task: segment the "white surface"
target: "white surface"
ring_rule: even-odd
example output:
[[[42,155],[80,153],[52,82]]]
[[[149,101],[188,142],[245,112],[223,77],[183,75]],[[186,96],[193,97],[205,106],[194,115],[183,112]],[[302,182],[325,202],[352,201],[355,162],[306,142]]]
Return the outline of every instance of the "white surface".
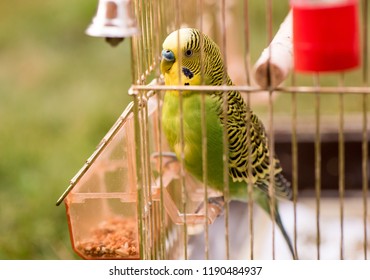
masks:
[[[344,203],[344,218],[343,245],[344,259],[351,260],[364,259],[364,238],[363,207],[362,196],[354,198],[347,198]],[[327,260],[340,260],[340,239],[341,235],[340,224],[340,208],[338,198],[322,198],[320,205],[320,233],[321,237],[320,252],[320,259]],[[314,198],[299,199],[297,206],[297,242],[299,260],[317,260],[316,229],[316,206]],[[230,206],[230,259],[250,259],[248,220],[247,204],[233,202]],[[265,260],[272,260],[272,224],[269,217],[259,207],[255,205],[253,218],[254,224],[254,259]],[[209,245],[210,259],[225,259],[225,235],[224,216],[220,216],[209,228]],[[279,202],[279,208],[285,227],[293,242],[294,218],[294,210],[292,202]],[[291,255],[277,226],[275,232],[275,260],[291,260]],[[190,246],[192,259],[204,259],[204,232],[191,238]],[[370,220],[368,216],[368,249],[370,246]],[[367,254],[370,256],[370,249]]]

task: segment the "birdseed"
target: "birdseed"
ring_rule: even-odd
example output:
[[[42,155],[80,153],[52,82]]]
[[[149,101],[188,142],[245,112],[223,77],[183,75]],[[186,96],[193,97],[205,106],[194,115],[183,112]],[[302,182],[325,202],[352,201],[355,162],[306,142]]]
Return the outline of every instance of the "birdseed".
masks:
[[[128,218],[114,217],[102,222],[95,228],[91,229],[91,237],[83,241],[78,243],[76,247],[79,252],[81,252],[84,257],[88,259],[139,259],[139,253],[138,248],[137,221],[133,218]]]

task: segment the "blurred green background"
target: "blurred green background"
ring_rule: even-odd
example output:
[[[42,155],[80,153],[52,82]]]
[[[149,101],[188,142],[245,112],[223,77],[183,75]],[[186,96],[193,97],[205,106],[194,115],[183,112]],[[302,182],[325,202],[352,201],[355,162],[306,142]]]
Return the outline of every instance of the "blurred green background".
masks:
[[[110,47],[103,39],[86,36],[84,33],[95,12],[97,1],[88,0],[70,1],[61,0],[45,1],[38,0],[30,1],[13,0],[0,2],[0,194],[0,259],[65,259],[76,258],[71,248],[64,205],[56,207],[55,202],[68,185],[70,180],[82,166],[100,141],[130,101],[127,91],[131,83],[130,69],[129,40],[114,48]]]

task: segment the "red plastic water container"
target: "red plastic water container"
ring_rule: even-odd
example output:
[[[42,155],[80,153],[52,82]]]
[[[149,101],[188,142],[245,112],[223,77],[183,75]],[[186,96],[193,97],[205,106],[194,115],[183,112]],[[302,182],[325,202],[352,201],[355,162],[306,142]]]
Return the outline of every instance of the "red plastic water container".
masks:
[[[306,72],[335,71],[343,71],[357,67],[360,63],[359,34],[358,0],[291,0],[291,4],[293,12],[293,37],[295,70]]]

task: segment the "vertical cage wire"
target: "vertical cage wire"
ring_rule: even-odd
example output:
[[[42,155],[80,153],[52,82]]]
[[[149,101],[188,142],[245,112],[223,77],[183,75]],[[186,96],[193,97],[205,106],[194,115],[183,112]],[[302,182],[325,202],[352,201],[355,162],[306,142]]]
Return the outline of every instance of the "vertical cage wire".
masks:
[[[316,236],[317,256],[318,261],[320,258],[321,230],[320,232],[321,197],[321,136],[320,132],[321,116],[321,107],[319,89],[320,84],[319,81],[319,74],[313,76],[314,81],[314,85],[317,90],[315,93],[315,123],[316,127],[315,134],[315,181],[316,203]]]
[[[275,198],[275,192],[273,184],[275,175],[274,156],[275,152],[274,125],[274,112],[273,95],[274,93],[271,82],[272,81],[271,64],[271,58],[272,50],[270,46],[269,50],[269,54],[267,71],[266,75],[267,79],[268,95],[268,127],[269,140],[268,144],[269,148],[269,160],[270,164],[269,181],[268,192],[270,200],[270,205],[271,213],[270,213],[272,224],[272,259],[275,260],[276,256],[275,247],[276,247],[275,243],[276,239],[275,235],[276,233],[275,229],[276,225],[275,218],[276,213],[275,207],[276,203]],[[266,24],[267,44],[271,43],[273,36],[273,4],[272,0],[266,0]]]
[[[367,201],[368,193],[368,140],[367,125],[368,127],[367,114],[368,107],[367,100],[367,95],[363,93],[362,103],[363,101],[363,120],[362,118],[363,123],[362,130],[363,130],[362,137],[362,180],[363,184],[362,188],[363,194],[363,208],[364,238],[364,259],[367,260],[368,240],[367,228],[368,222],[367,223],[368,215],[368,203]]]
[[[292,178],[293,200],[293,239],[294,253],[299,260],[298,248],[297,243],[297,213],[298,191],[298,151],[297,128],[297,92],[293,91],[291,94],[292,116],[291,115],[292,121],[292,132],[291,139],[292,145],[291,149],[292,157]],[[292,84],[294,88],[296,81],[295,74],[293,72],[292,77]]]
[[[202,155],[202,175],[204,195],[204,203],[208,203],[209,199],[208,194],[208,167],[207,136],[207,127],[206,104],[206,95],[201,93],[201,127],[202,133],[201,137]],[[209,211],[208,207],[205,207],[204,226],[204,259],[209,260],[210,253],[209,231],[209,225],[208,221]],[[203,25],[204,5],[203,0],[197,0],[196,4],[198,9],[197,8],[197,13],[199,20],[199,28],[200,32],[203,32]],[[200,84],[204,86],[204,68],[201,64],[200,71]],[[200,59],[202,62],[204,55],[203,47],[201,47],[200,55]],[[201,37],[199,46],[203,46],[204,43]]]
[[[153,208],[152,210],[153,204],[153,200],[152,189],[151,187],[153,182],[151,176],[152,172],[150,162],[150,158],[149,127],[148,112],[148,108],[147,104],[143,104],[144,108],[141,110],[142,114],[142,130],[143,140],[144,146],[143,144],[144,153],[143,158],[145,174],[144,178],[145,182],[145,186],[149,186],[146,190],[146,199],[148,207],[148,219],[147,225],[148,231],[147,231],[149,243],[149,248],[151,248],[151,253],[150,258],[153,259],[157,254],[154,246],[153,241],[155,234],[154,230],[155,220],[155,213]],[[143,92],[141,98],[145,103],[148,98],[148,93]]]
[[[165,217],[164,194],[163,196],[164,191],[163,176],[164,172],[163,167],[163,157],[159,155],[158,160],[159,184],[160,193],[159,206],[159,220],[160,226],[159,224],[160,234],[159,238],[161,243],[159,244],[160,248],[159,259],[166,259],[165,251],[166,252],[165,244],[166,240],[164,223]],[[161,109],[160,102],[157,102],[157,116],[155,124],[157,128],[157,134],[156,138],[158,139],[158,143],[156,149],[160,155],[164,152],[163,143],[161,131],[162,131],[162,126]],[[163,93],[159,90],[157,100],[161,100]]]
[[[161,45],[167,33],[166,25],[170,22],[169,17],[170,17],[169,10],[174,10],[172,1],[136,0],[134,2],[135,13],[137,16],[137,20],[139,24],[139,35],[133,37],[131,41],[132,55],[132,73],[133,77],[132,80],[134,84],[146,85],[149,81],[147,79],[149,75],[156,71],[156,76],[159,76],[160,71],[158,66],[160,57]]]
[[[140,148],[141,144],[139,134],[140,136],[139,107],[139,101],[137,95],[134,95],[134,104],[133,108],[134,116],[135,141],[136,145],[135,146],[136,168],[137,186],[137,207],[138,219],[139,243],[140,259],[146,259],[146,255],[144,254],[144,250],[146,247],[145,240],[145,226],[142,219],[143,215],[144,204],[143,197],[143,190],[144,188],[142,178],[142,172],[141,164],[140,160],[141,156]]]
[[[252,169],[252,157],[248,156],[248,187],[248,199],[247,197],[248,205],[248,219],[249,247],[249,257],[252,261],[254,258],[254,230],[253,215],[254,211],[253,194]],[[251,86],[250,73],[250,68],[251,70],[250,61],[250,39],[249,16],[249,1],[245,0],[243,4],[244,26],[244,58],[244,64],[246,76],[246,84]],[[246,118],[247,126],[247,135],[251,135],[251,111],[248,109]],[[244,92],[246,95],[246,103],[248,108],[252,107],[251,106],[250,92]],[[248,150],[248,155],[252,154],[252,147],[250,142],[251,140],[249,136],[247,140]]]
[[[187,213],[187,197],[185,177],[185,150],[184,127],[184,115],[183,92],[178,90],[179,102],[179,120],[180,129],[179,127],[180,133],[179,137],[180,139],[180,165],[181,187],[181,191],[182,195],[181,196],[182,212]],[[187,260],[189,256],[188,253],[188,231],[187,218],[186,213],[184,216],[183,230],[184,238],[184,259]],[[181,25],[181,4],[180,0],[175,0],[175,23],[176,29],[180,29]],[[177,51],[178,58],[177,58],[180,62],[182,58],[182,53],[179,48]],[[179,66],[178,70],[179,84],[182,84],[181,77],[181,70]],[[178,34],[177,39],[177,46],[180,46],[180,37]]]
[[[208,159],[207,144],[207,127],[206,104],[206,95],[202,93],[201,98],[201,121],[202,133],[201,138],[202,136],[202,168],[203,174],[202,174],[204,194],[204,203],[208,203],[208,162],[207,157]],[[209,261],[209,252],[210,248],[209,239],[209,226],[207,218],[209,214],[208,207],[205,208],[204,229],[204,241],[205,245],[204,248],[204,258]],[[199,29],[202,33],[203,29],[203,17],[204,9],[203,0],[198,0],[197,4],[199,8]],[[201,79],[201,84],[204,85],[204,68],[202,64],[200,71]],[[204,56],[203,48],[201,48],[200,56],[200,60],[202,60]],[[202,47],[204,43],[201,38],[200,45]]]
[[[363,201],[363,205],[364,241],[364,259],[367,260],[368,259],[367,254],[368,244],[367,231],[368,203],[367,205],[368,189],[368,143],[367,122],[368,100],[368,94],[362,94],[362,124],[363,122],[362,129],[362,185]],[[362,39],[363,46],[362,50],[363,60],[362,58],[363,64],[362,78],[364,87],[368,87],[368,80],[369,76],[368,69],[368,56],[369,52],[368,47],[368,40],[369,36],[368,31],[368,23],[369,25],[368,16],[368,0],[362,0],[362,15],[363,27],[362,31],[363,41]]]
[[[207,123],[205,103],[205,94],[201,94],[201,112],[202,142],[202,163],[204,192],[204,202],[207,203],[208,201],[208,184],[207,186],[208,180],[208,175],[207,147]],[[206,207],[205,210],[205,217],[204,222],[205,230],[204,228],[205,236],[204,234],[205,240],[205,259],[209,260],[209,233],[208,220],[207,218],[209,213],[208,212],[208,207]]]
[[[225,258],[230,260],[230,245],[229,216],[230,210],[229,205],[230,201],[229,188],[229,178],[228,180],[229,172],[228,173],[229,166],[228,162],[229,156],[229,151],[227,129],[224,125],[223,130],[223,144],[224,174],[224,185],[223,194],[225,202],[225,212],[224,216],[225,228],[225,243],[226,247],[225,250]],[[225,69],[223,79],[223,85],[226,85],[227,77],[227,60],[226,51],[227,47],[226,36],[226,10],[225,6],[226,4],[225,0],[221,0],[221,37],[222,41],[221,47],[221,51],[223,55],[223,60],[225,65]],[[228,99],[227,92],[224,90],[222,99],[223,103],[223,116],[225,125],[228,122],[228,114],[227,116],[228,108]]]
[[[339,196],[340,225],[340,259],[343,260],[344,258],[344,207],[345,185],[345,149],[344,142],[345,144],[344,131],[344,99],[343,92],[338,92],[339,100],[339,124],[338,143],[339,141],[338,148],[338,168],[339,174],[338,178]],[[339,83],[338,85],[341,89],[344,85],[344,72],[339,77]]]
[[[161,259],[166,259],[166,248],[165,217],[166,217],[163,192],[164,192],[163,176],[164,172],[163,165],[163,157],[159,155],[158,160],[158,166],[159,179],[158,181],[160,193],[159,198],[159,202],[156,213],[157,214],[159,234],[158,251],[159,249],[158,258]],[[158,30],[160,34],[164,33],[163,27],[164,25],[162,23],[164,19],[162,7],[161,3],[164,3],[161,1],[153,1],[153,18],[154,25],[152,34],[153,38],[153,50],[154,48],[153,59],[156,66],[159,62],[159,55],[161,51],[160,42],[160,36],[155,35]],[[155,137],[157,140],[157,145],[155,149],[160,155],[164,152],[162,134],[162,124],[161,111],[160,100],[162,100],[163,91],[157,91],[157,98],[156,96],[157,104],[156,108],[157,112],[157,118],[155,118],[154,125],[156,128],[155,133],[156,133]],[[158,77],[160,76],[160,71],[159,67],[155,67],[155,76]]]

